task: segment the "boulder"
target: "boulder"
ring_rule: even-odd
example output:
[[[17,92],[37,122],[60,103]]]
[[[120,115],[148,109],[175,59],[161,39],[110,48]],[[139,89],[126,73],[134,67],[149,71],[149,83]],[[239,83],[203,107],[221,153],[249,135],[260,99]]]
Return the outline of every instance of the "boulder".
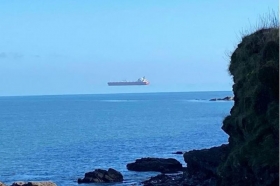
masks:
[[[79,178],[78,181],[79,185],[81,183],[105,183],[122,182],[123,180],[123,175],[119,172],[114,169],[110,168],[107,171],[102,169],[95,169],[94,171],[85,173],[85,174],[84,178]]]
[[[200,174],[201,177],[207,177],[207,178],[215,176],[216,178],[217,174],[217,169],[222,160],[226,157],[229,150],[229,146],[225,144],[218,147],[213,147],[209,149],[195,150],[189,151],[184,154],[184,159],[187,164],[187,170],[189,174],[190,175],[194,175],[198,176]]]
[[[152,171],[164,173],[174,173],[180,171],[182,171],[182,164],[177,160],[173,158],[140,158],[142,159],[138,159],[133,163],[129,163],[127,164],[127,168],[128,170],[137,171]]]
[[[0,186],[6,186],[4,183],[0,182]]]
[[[144,186],[155,186],[153,185],[162,186],[174,186],[183,185],[181,184],[183,180],[183,175],[181,174],[173,175],[159,174],[159,175],[152,177],[149,179],[145,181],[141,182]]]
[[[28,182],[18,181],[16,182],[15,182],[11,185],[14,186],[58,186],[54,183],[49,181],[32,181]]]
[[[18,181],[14,182],[11,186],[23,186],[27,184],[23,181]]]
[[[212,177],[208,178],[202,178],[198,176],[194,175],[193,176],[189,176],[187,171],[182,173],[176,174],[160,174],[156,176],[152,177],[149,178],[149,179],[142,182],[141,183],[145,186],[216,186],[217,184],[216,178]]]

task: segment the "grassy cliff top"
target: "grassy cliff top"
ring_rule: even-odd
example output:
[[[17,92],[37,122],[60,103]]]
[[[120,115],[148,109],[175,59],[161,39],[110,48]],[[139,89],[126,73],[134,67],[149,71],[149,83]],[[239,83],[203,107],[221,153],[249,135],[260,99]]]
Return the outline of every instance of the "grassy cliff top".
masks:
[[[221,178],[221,185],[271,185],[278,183],[279,175],[279,24],[273,19],[271,24],[267,24],[250,34],[243,36],[242,40],[232,54],[229,67],[229,71],[233,78],[234,83],[233,88],[235,102],[230,114],[224,120],[222,128],[229,136],[230,152],[226,160],[219,167],[219,174]]]

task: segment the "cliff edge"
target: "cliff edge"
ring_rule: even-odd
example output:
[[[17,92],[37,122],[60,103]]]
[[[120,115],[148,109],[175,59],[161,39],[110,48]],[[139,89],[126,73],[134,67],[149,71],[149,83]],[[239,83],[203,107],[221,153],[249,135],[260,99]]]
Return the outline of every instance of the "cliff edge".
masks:
[[[233,77],[234,106],[231,110],[230,115],[224,119],[222,128],[229,136],[229,153],[225,161],[220,163],[217,173],[219,177],[218,185],[278,185],[279,179],[279,28],[260,29],[254,33],[243,38],[241,42],[231,56],[229,71]]]

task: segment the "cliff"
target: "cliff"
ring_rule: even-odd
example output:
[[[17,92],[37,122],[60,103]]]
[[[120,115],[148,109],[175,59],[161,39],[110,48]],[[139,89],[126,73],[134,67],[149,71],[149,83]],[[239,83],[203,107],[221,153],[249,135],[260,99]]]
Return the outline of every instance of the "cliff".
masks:
[[[230,150],[226,160],[219,165],[217,173],[220,178],[218,185],[278,185],[279,177],[279,28],[271,28],[269,29],[263,29],[259,30],[254,33],[243,38],[241,42],[231,56],[229,71],[233,77],[234,85],[233,84],[234,100],[235,102],[229,116],[224,119],[222,128],[229,136],[229,146]]]
[[[143,185],[162,185],[160,186],[178,185],[199,186],[197,185],[212,186],[216,185],[221,186],[270,186],[279,185],[279,26],[276,27],[260,29],[253,33],[244,37],[231,56],[230,60],[229,71],[233,78],[234,105],[231,110],[229,115],[224,119],[222,129],[229,135],[228,144],[224,144],[218,147],[213,147],[209,149],[193,150],[184,153],[184,159],[187,164],[187,167],[182,175],[171,176],[162,174],[145,181]]]

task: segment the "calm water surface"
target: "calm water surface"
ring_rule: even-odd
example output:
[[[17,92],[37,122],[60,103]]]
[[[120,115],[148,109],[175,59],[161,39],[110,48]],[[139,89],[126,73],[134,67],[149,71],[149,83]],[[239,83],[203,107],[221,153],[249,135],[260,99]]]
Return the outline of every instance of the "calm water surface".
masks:
[[[0,97],[0,163],[0,181],[10,185],[13,181],[50,180],[61,186],[77,186],[77,179],[83,177],[84,173],[98,168],[107,169],[111,167],[121,172],[124,176],[124,183],[114,185],[128,185],[142,181],[157,173],[140,173],[126,170],[126,164],[132,162],[141,157],[168,157],[175,158],[185,165],[182,155],[174,155],[172,152],[206,148],[226,143],[228,137],[221,129],[223,118],[229,113],[234,101],[209,102],[210,98],[218,98],[232,95],[232,92],[189,92],[185,93],[154,93],[86,95],[43,96],[9,97]]]

